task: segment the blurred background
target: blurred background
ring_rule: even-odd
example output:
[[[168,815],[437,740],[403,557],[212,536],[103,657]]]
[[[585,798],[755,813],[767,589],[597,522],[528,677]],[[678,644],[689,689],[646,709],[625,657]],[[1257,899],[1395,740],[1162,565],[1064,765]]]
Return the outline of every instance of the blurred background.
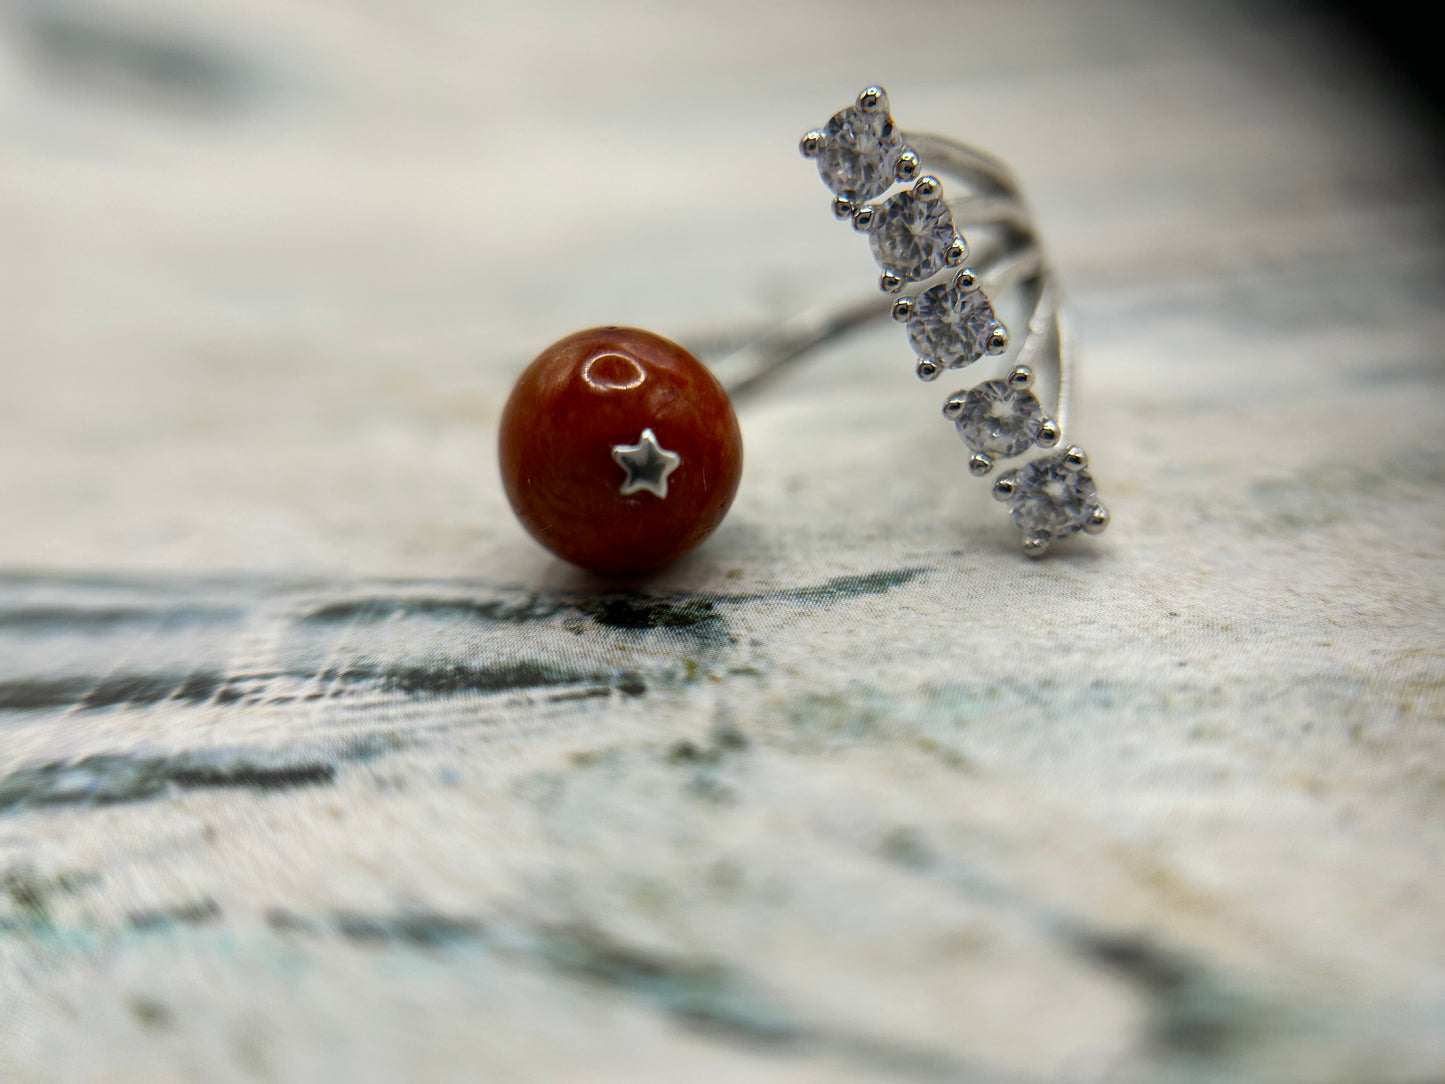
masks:
[[[1403,5],[1045,0],[889,3],[460,3],[455,0],[0,0],[0,1080],[919,1080],[1417,1084],[1445,1076],[1445,775],[1445,471],[1439,84],[1432,39]],[[702,349],[738,342],[801,307],[869,292],[876,272],[859,238],[837,224],[797,141],[874,81],[887,86],[900,124],[973,142],[1012,163],[1042,222],[1084,355],[1074,426],[1115,519],[1108,534],[1029,564],[987,486],[962,476],[963,452],[891,325],[839,345],[740,406],[747,470],[729,521],[693,557],[625,593],[559,565],[515,524],[496,479],[495,425],[515,374],[548,342],[595,323],[637,324]]]

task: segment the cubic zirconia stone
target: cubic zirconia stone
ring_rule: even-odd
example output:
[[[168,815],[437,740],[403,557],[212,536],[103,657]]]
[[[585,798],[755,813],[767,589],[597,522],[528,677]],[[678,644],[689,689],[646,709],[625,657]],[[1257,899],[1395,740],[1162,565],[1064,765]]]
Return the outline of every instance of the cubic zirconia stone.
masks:
[[[998,324],[992,305],[981,289],[966,291],[951,282],[934,286],[920,294],[914,301],[906,330],[917,355],[952,369],[972,364],[986,353],[989,336]]]
[[[868,236],[874,257],[881,268],[907,281],[921,281],[947,266],[947,253],[956,236],[952,215],[942,198],[923,198],[911,190],[905,190],[876,206]]]
[[[1009,513],[1026,538],[1052,542],[1077,532],[1084,526],[1092,509],[1099,504],[1094,481],[1087,470],[1069,471],[1065,465],[1065,453],[1059,453],[1030,462],[1013,474],[1014,490],[1009,502]]]
[[[894,183],[894,162],[905,147],[889,113],[866,113],[853,105],[834,115],[824,130],[825,140],[816,160],[821,178],[835,194],[859,202],[870,200],[884,193]]]
[[[1022,454],[1034,444],[1042,414],[1038,398],[1029,390],[1015,390],[1004,380],[990,380],[955,398],[962,403],[954,422],[961,438],[971,450],[999,458],[1013,457]]]

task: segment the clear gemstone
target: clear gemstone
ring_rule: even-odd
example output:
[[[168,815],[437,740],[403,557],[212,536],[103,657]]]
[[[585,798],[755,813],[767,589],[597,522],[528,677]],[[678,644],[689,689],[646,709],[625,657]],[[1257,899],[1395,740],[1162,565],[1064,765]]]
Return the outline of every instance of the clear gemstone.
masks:
[[[817,158],[819,173],[825,183],[836,195],[845,196],[857,202],[873,199],[886,191],[893,184],[895,159],[906,148],[888,113],[867,113],[853,105],[834,115],[824,130],[824,141]]]
[[[949,281],[930,288],[915,298],[907,325],[908,335],[916,354],[952,368],[962,367],[977,360],[987,352],[988,340],[998,323],[991,303],[981,289],[966,291]]]
[[[918,281],[929,277],[946,266],[948,250],[957,236],[951,213],[943,199],[937,196],[929,198],[920,197],[911,190],[904,190],[875,207],[869,237],[874,257],[884,271],[893,273],[906,281]]]
[[[1042,414],[1038,399],[1031,391],[1016,389],[1003,380],[990,380],[953,399],[961,404],[955,416],[955,424],[961,438],[971,450],[999,458],[1005,458],[1020,455],[1034,444]]]
[[[1032,461],[1013,474],[1014,490],[1009,502],[1009,513],[1026,538],[1034,538],[1049,542],[1071,535],[1081,529],[1098,503],[1096,487],[1088,470],[1070,471],[1065,465],[1065,453],[1059,453]]]

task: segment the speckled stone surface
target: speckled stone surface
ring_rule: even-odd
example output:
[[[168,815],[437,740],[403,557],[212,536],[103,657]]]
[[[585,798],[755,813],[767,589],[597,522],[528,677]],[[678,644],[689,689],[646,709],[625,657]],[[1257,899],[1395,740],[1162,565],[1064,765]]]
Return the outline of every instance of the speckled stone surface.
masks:
[[[371,4],[353,11],[246,0],[189,8],[142,1],[7,6],[0,29],[0,194],[6,224],[0,323],[0,1080],[230,1080],[1379,1082],[1436,1080],[1445,1059],[1445,665],[1441,205],[1413,116],[1358,67],[1360,52],[1285,14],[1140,3],[969,4],[919,10],[940,33],[903,42],[855,32],[871,5],[657,6]],[[730,518],[694,555],[641,587],[618,591],[548,558],[514,522],[496,476],[496,423],[516,373],[559,335],[611,321],[650,328],[709,356],[798,307],[871,290],[877,271],[856,234],[835,221],[797,138],[872,80],[887,85],[900,125],[977,140],[1015,165],[1051,239],[1085,361],[1073,428],[1115,520],[1031,563],[892,325],[835,348],[739,408],[748,461]],[[992,48],[960,66],[954,44],[965,26]]]

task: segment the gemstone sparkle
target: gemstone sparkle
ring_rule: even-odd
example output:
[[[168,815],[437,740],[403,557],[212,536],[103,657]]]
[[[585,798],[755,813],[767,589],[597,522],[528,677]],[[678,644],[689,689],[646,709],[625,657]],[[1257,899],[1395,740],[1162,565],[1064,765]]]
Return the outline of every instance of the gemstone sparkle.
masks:
[[[981,289],[964,290],[955,280],[934,286],[924,291],[914,300],[907,324],[908,337],[917,355],[951,368],[969,365],[987,353],[990,335],[999,324],[990,301]]]
[[[951,212],[941,196],[921,196],[912,190],[904,190],[875,206],[869,229],[869,239],[873,254],[880,268],[906,281],[920,281],[947,267],[949,249],[957,237]]]
[[[949,400],[948,415],[953,418],[960,437],[971,450],[999,458],[1017,456],[1028,450],[1037,440],[1039,423],[1044,419],[1038,398],[1030,390],[1013,388],[1004,380],[990,380]]]
[[[1061,452],[1032,461],[1012,474],[1013,490],[1009,500],[1009,512],[1027,540],[1038,540],[1046,544],[1068,536],[1082,529],[1099,502],[1095,485],[1087,469],[1070,470],[1066,464],[1067,452]]]
[[[833,116],[823,131],[824,140],[817,156],[817,166],[823,181],[836,194],[857,202],[870,200],[886,192],[894,180],[894,164],[898,155],[906,149],[901,136],[886,110],[880,113],[865,112],[856,106],[849,106]]]

